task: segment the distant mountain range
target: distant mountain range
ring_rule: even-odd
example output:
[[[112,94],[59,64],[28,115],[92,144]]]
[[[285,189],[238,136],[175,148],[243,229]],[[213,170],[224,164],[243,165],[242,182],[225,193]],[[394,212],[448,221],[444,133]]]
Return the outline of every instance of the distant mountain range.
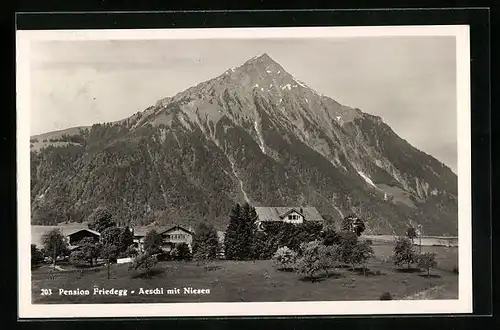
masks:
[[[425,235],[456,235],[458,226],[457,193],[457,176],[445,165],[431,156],[417,149],[400,137],[380,118],[343,105],[328,97],[318,93],[294,77],[267,55],[263,54],[227,71],[215,78],[201,83],[173,96],[159,100],[156,104],[121,121],[48,133],[32,137],[31,194],[32,224],[52,224],[68,220],[83,221],[98,206],[107,206],[120,222],[142,225],[154,222],[160,224],[178,223],[192,225],[202,220],[210,221],[222,229],[227,223],[230,210],[234,203],[247,201],[255,206],[315,206],[330,223],[337,224],[347,213],[356,212],[365,220],[367,233],[378,234],[402,233],[410,222],[423,225]]]

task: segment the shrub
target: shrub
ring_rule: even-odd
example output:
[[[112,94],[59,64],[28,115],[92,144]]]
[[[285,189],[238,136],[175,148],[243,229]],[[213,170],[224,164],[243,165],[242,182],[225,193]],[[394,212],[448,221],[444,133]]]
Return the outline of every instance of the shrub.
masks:
[[[437,262],[435,260],[436,253],[431,253],[427,252],[429,253],[423,253],[419,255],[417,260],[418,262],[418,266],[419,268],[423,268],[427,270],[427,277],[429,277],[430,273],[430,268],[434,268],[437,266]]]
[[[339,243],[338,245],[339,249],[338,254],[339,252],[339,261],[345,264],[352,264],[353,252],[357,244],[358,240],[356,233],[348,231],[344,231],[339,233]]]
[[[186,242],[185,244],[184,242],[182,243],[176,244],[174,248],[171,252],[171,255],[173,259],[178,261],[183,260],[191,260],[192,258],[191,252],[189,247]]]
[[[101,245],[95,239],[86,237],[79,241],[79,248],[71,252],[70,257],[70,262],[76,264],[82,264],[89,263],[90,267],[94,266],[101,252]]]
[[[325,271],[326,276],[330,275],[329,274],[329,270],[336,267],[339,260],[339,250],[338,246],[333,245],[327,246],[321,244],[318,249],[319,259],[319,267]]]
[[[413,248],[413,244],[409,238],[404,236],[396,239],[396,243],[394,249],[393,260],[396,266],[403,264],[407,264],[407,268],[411,268],[409,266],[417,261],[417,257]]]
[[[326,246],[328,246],[336,244],[336,245],[340,244],[340,238],[339,234],[333,229],[329,228],[322,232],[323,244]]]
[[[301,253],[295,264],[295,271],[304,275],[310,278],[313,278],[316,272],[323,269],[328,277],[328,269],[334,268],[339,258],[339,248],[336,246],[326,246],[317,240],[310,242],[301,244]]]
[[[294,251],[285,246],[284,247],[280,247],[276,252],[273,257],[274,262],[278,269],[293,269],[293,267],[297,257],[297,253]]]
[[[31,266],[34,266],[39,264],[43,262],[44,260],[44,256],[42,252],[35,244],[31,244]]]
[[[128,257],[134,257],[138,255],[138,251],[134,245],[129,245],[131,246],[128,246],[125,252],[125,255]]]
[[[262,234],[255,235],[255,239],[260,241],[255,243],[259,248],[259,255],[271,258],[280,246],[286,246],[295,251],[299,251],[300,245],[304,242],[308,242],[316,240],[322,240],[322,224],[313,222],[305,222],[301,224],[294,224],[282,222],[266,222],[261,225],[263,229]]]
[[[372,246],[372,242],[368,240],[364,240],[362,241],[358,241],[356,245],[354,247],[351,253],[351,263],[354,265],[358,264],[362,264],[363,266],[363,272],[365,276],[366,274],[366,265],[365,267],[366,262],[374,256],[374,251]]]
[[[172,259],[171,253],[169,252],[164,251],[163,253],[157,254],[156,255],[157,260],[160,261],[171,261]]]
[[[267,260],[272,258],[274,253],[277,251],[277,247],[275,245],[276,241],[272,239],[269,235],[262,231],[256,231],[253,242],[252,247],[252,258],[255,260]]]
[[[392,294],[391,296],[390,292],[385,292],[381,294],[379,298],[381,300],[392,300]]]
[[[414,238],[418,237],[417,236],[417,233],[414,227],[410,226],[411,227],[408,227],[405,233],[405,234],[413,243]]]
[[[297,261],[295,265],[295,271],[308,277],[313,278],[315,273],[320,270],[322,266],[319,260],[319,249],[321,245],[319,241],[314,241],[310,242],[301,244],[300,251],[301,249],[301,257]]]
[[[150,273],[152,269],[157,263],[157,258],[153,255],[149,253],[146,252],[138,255],[134,258],[132,263],[130,264],[129,269],[137,270],[138,271],[142,274],[146,275],[146,276],[150,275]]]

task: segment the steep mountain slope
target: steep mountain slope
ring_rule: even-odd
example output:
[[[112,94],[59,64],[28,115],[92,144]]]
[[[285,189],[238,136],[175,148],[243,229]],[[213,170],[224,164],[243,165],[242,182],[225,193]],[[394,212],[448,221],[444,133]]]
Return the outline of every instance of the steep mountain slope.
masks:
[[[98,124],[83,130],[76,136],[65,135],[58,138],[67,145],[45,146],[40,150],[32,148],[32,210],[34,223],[52,223],[67,219],[84,219],[97,206],[106,205],[124,222],[194,223],[203,219],[222,227],[227,223],[227,215],[233,203],[247,201],[256,206],[310,205],[317,207],[327,220],[336,222],[346,213],[356,211],[367,221],[367,232],[384,234],[403,231],[409,220],[423,224],[426,234],[457,234],[457,177],[452,171],[434,158],[418,150],[395,134],[382,119],[342,105],[330,98],[319,94],[293,77],[267,55],[263,54],[225,72],[221,75],[158,102],[144,111],[116,123]]]

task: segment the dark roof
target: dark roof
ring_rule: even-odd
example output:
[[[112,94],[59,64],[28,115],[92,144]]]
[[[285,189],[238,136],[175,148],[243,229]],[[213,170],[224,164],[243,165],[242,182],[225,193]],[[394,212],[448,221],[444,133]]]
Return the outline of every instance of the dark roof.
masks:
[[[178,229],[182,230],[192,235],[194,235],[195,234],[191,231],[179,225],[175,225],[173,226],[149,226],[133,227],[134,237],[145,237],[148,232],[153,229],[159,234],[163,234],[167,232],[169,232],[173,230]]]
[[[175,230],[181,230],[188,233],[192,235],[195,233],[181,226],[177,225],[174,226],[168,229],[161,232],[159,233],[162,234]]]
[[[83,228],[81,229],[75,230],[65,235],[67,236],[71,236],[77,233],[84,231],[86,231],[98,236],[102,235],[98,232],[94,230],[87,228]]]
[[[140,226],[136,227],[132,227],[133,233],[134,233],[134,237],[142,237],[146,236],[148,232],[154,229],[157,233],[160,233],[166,230],[168,228],[165,226]]]
[[[323,217],[319,214],[318,210],[314,207],[255,207],[256,212],[258,217],[260,221],[282,221],[282,218],[292,211],[295,211],[303,215],[305,221],[324,221]]]

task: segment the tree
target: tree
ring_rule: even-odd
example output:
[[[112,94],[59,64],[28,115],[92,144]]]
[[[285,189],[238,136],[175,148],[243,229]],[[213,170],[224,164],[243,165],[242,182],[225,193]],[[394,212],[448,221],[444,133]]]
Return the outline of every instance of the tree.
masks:
[[[42,238],[43,244],[43,249],[45,252],[45,254],[51,256],[52,258],[54,269],[56,264],[57,257],[62,256],[67,254],[68,250],[68,245],[63,235],[59,229],[54,229],[44,234]]]
[[[161,246],[163,241],[161,236],[159,235],[155,229],[151,229],[146,235],[144,239],[144,250],[151,254],[157,254],[162,252]]]
[[[91,267],[94,265],[94,261],[96,261],[99,256],[101,251],[100,252],[101,247],[98,241],[97,242],[94,238],[86,237],[79,241],[79,245],[78,249],[72,251],[70,255],[70,261],[73,263],[81,264],[85,263],[89,263]]]
[[[132,232],[128,226],[121,228],[120,236],[119,240],[120,252],[126,252],[129,247],[134,244],[134,237]]]
[[[379,300],[392,300],[392,294],[391,296],[390,292],[385,292],[381,294],[379,298]]]
[[[89,222],[88,227],[100,233],[101,233],[108,228],[116,226],[116,222],[113,220],[113,216],[111,212],[107,208],[103,207],[97,207],[93,212],[89,218]]]
[[[35,244],[31,244],[31,265],[32,267],[39,264],[43,262],[44,258],[43,252],[39,249],[38,248]]]
[[[192,257],[190,249],[187,243],[183,242],[175,245],[174,249],[172,251],[172,257],[173,259],[178,261],[183,260],[191,260]]]
[[[414,238],[418,237],[417,236],[417,233],[414,227],[413,226],[409,226],[406,231],[405,233],[406,235],[411,241],[413,243]]]
[[[330,246],[336,244],[337,246],[340,242],[340,237],[338,233],[332,228],[326,228],[322,233],[323,244],[326,246]]]
[[[316,272],[324,267],[320,261],[320,254],[319,250],[321,245],[320,241],[314,241],[310,242],[301,244],[301,254],[297,261],[295,265],[295,271],[308,277],[309,278],[313,278]]]
[[[256,210],[247,203],[245,203],[242,208],[238,203],[234,206],[231,212],[230,219],[226,232],[224,244],[225,255],[227,259],[234,260],[247,260],[253,258],[253,252],[252,250],[254,242],[254,237],[256,230],[255,222],[257,218]]]
[[[101,241],[103,245],[112,245],[116,246],[119,251],[121,247],[121,237],[122,231],[120,228],[116,227],[108,227],[108,228],[104,230],[101,234]]]
[[[325,271],[326,276],[330,275],[329,274],[329,270],[336,267],[339,260],[339,248],[335,245],[331,245],[327,246],[321,243],[318,250],[319,256],[319,267]]]
[[[352,231],[356,233],[358,237],[363,233],[365,229],[365,225],[363,221],[355,214],[351,213],[344,218],[341,224],[341,230],[344,231]]]
[[[339,233],[339,240],[338,249],[339,261],[345,264],[352,264],[352,255],[355,248],[358,242],[358,238],[355,232],[349,231],[344,231]]]
[[[157,263],[158,261],[156,256],[151,254],[147,252],[139,254],[138,255],[134,257],[133,262],[130,264],[129,269],[132,269],[137,270],[142,274],[149,276],[153,268]]]
[[[411,241],[408,237],[403,236],[397,238],[395,244],[393,258],[395,265],[398,266],[402,264],[406,264],[409,269],[411,264],[415,263],[416,259],[416,255],[414,250]]]
[[[297,257],[297,253],[294,251],[285,246],[279,248],[276,252],[273,257],[274,262],[278,269],[282,269],[286,270],[288,269],[292,269]]]
[[[354,221],[353,225],[353,229],[355,233],[356,233],[358,237],[365,231],[366,227],[363,221],[359,218],[358,218]]]
[[[125,254],[129,257],[134,257],[138,255],[138,251],[134,245],[129,245],[125,252]]]
[[[430,268],[434,268],[438,265],[435,259],[436,253],[432,253],[428,252],[429,253],[423,253],[419,255],[418,256],[418,266],[419,268],[423,268],[427,270],[427,277],[431,276],[430,275]]]
[[[361,264],[363,265],[363,272],[366,277],[366,262],[374,256],[374,251],[372,246],[372,242],[369,240],[360,240],[362,241],[358,241],[353,250],[351,254],[351,262],[353,265],[353,269],[355,264],[356,265]]]
[[[352,231],[353,227],[352,226],[354,221],[357,217],[355,214],[351,213],[344,217],[341,223],[341,231]]]
[[[264,260],[271,259],[275,250],[274,244],[275,240],[271,240],[265,232],[261,231],[255,231],[254,238],[252,246],[252,259],[257,260]]]
[[[207,261],[216,259],[219,247],[218,236],[215,228],[213,225],[202,222],[198,225],[193,238],[193,243],[192,245],[193,255],[196,261]]]
[[[103,231],[101,235],[102,246],[101,249],[101,257],[106,260],[107,266],[107,272],[108,280],[110,277],[110,271],[111,263],[117,259],[120,252],[120,236],[121,230],[116,227],[109,227]]]

